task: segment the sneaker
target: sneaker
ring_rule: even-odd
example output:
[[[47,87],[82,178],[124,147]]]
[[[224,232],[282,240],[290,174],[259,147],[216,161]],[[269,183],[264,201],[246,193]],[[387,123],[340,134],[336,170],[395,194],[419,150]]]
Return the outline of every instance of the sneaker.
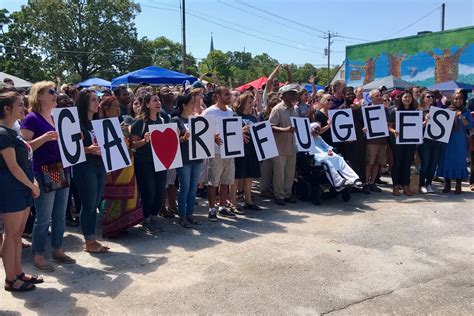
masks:
[[[190,217],[186,217],[187,221],[193,225],[202,225],[202,223],[194,218],[193,216],[188,216]]]
[[[368,184],[364,184],[362,188],[362,192],[365,194],[371,194],[371,192]]]
[[[209,210],[208,216],[208,220],[212,222],[217,222],[218,220],[217,216],[217,212],[216,209],[213,208]]]
[[[383,185],[387,185],[389,183],[386,181],[384,181],[379,178],[377,178],[375,182],[375,184]]]
[[[281,199],[275,198],[275,203],[278,205],[286,205],[286,204],[284,199]]]
[[[423,194],[427,194],[428,192],[427,188],[423,186],[421,186],[419,190],[420,193]]]
[[[220,207],[218,212],[220,216],[227,217],[235,218],[237,216],[234,213],[227,208],[225,207]]]
[[[431,185],[427,185],[426,188],[428,193],[435,193],[435,192]]]
[[[145,220],[142,224],[141,228],[145,233],[150,234],[154,234],[159,232],[155,226],[150,222],[146,221]]]
[[[382,192],[382,189],[378,187],[375,183],[371,183],[370,185],[369,183],[369,188],[371,192]]]

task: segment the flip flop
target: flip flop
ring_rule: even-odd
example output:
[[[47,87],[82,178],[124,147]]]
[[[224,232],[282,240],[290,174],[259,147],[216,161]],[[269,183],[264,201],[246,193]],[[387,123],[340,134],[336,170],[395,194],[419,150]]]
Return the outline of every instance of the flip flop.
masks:
[[[91,250],[89,250],[85,249],[86,252],[95,254],[108,253],[110,248],[105,246],[102,246],[102,245],[95,249]]]

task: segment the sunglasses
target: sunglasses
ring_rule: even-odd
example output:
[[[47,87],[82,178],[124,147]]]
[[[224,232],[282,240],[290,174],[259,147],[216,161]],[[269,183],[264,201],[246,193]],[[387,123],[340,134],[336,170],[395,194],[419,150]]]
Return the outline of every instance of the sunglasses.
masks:
[[[388,99],[383,99],[384,102],[389,101],[391,100]]]
[[[54,89],[48,89],[48,93],[51,95],[56,95],[57,93],[58,92]]]
[[[429,95],[425,96],[425,98],[434,98],[434,96],[432,95]]]
[[[335,102],[335,99],[334,99],[330,98],[332,99],[327,99],[328,102]]]

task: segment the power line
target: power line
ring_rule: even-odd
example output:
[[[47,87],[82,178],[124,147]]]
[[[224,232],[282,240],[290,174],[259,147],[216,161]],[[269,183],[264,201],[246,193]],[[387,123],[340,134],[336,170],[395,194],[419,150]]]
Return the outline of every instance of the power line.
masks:
[[[268,11],[262,9],[254,6],[247,3],[243,3],[243,2],[239,0],[235,0],[235,2],[239,3],[241,5],[255,9],[267,14],[289,22],[294,24],[299,25],[306,28],[325,34],[326,32],[324,31],[298,22],[287,18]]]
[[[192,16],[198,19],[205,21],[209,23],[214,24],[227,29],[253,37],[258,39],[276,44],[287,47],[299,50],[313,53],[318,54],[319,52],[313,50],[302,48],[297,47],[266,38],[246,32],[247,31],[242,31],[214,21],[207,19],[193,13],[188,12],[188,15]],[[177,10],[176,10],[165,8],[148,5],[144,5],[142,4],[143,7],[153,8],[155,9],[171,11],[179,11]]]
[[[425,15],[413,22],[401,29],[388,36],[386,39],[390,38],[395,35],[400,33],[401,32],[412,26],[420,21],[425,18],[432,14],[434,12],[440,9],[440,7],[437,7]]]
[[[298,45],[302,45],[301,42],[296,41],[278,36],[270,33],[264,32],[261,30],[254,29],[249,27],[234,23],[228,21],[214,16],[212,16],[196,10],[187,8],[188,13],[189,12],[193,12],[219,21],[245,29],[276,38],[282,40],[293,43]],[[310,48],[323,50],[324,48],[312,46],[310,45],[303,45]],[[164,3],[160,3],[160,5],[165,5],[170,7],[177,8],[173,5]],[[153,3],[157,3],[156,1],[152,1]]]

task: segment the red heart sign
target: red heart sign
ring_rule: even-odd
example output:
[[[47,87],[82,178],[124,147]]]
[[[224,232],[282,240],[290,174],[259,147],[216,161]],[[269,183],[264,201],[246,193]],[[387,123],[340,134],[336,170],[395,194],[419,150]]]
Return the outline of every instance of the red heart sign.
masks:
[[[175,131],[170,128],[166,128],[163,132],[156,130],[151,131],[151,141],[152,147],[155,153],[158,158],[162,163],[166,169],[169,169],[175,158],[178,148],[178,139]]]

